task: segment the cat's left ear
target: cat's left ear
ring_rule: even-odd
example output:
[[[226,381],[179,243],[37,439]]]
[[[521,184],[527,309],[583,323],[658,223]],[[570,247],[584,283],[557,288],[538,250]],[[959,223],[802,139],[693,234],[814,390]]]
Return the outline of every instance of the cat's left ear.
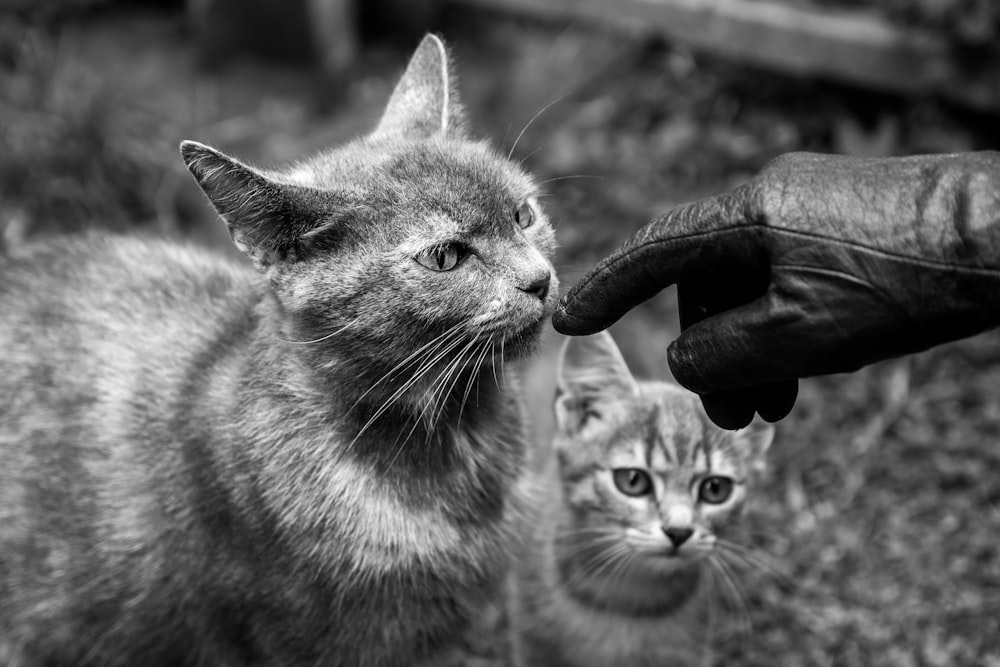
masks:
[[[638,384],[613,339],[606,331],[591,336],[569,337],[564,343],[560,357],[557,378],[557,397],[555,407],[557,422],[561,429],[571,431],[585,423],[590,416],[602,416],[606,412],[619,406],[622,401],[639,394]]]
[[[410,139],[424,139],[441,134],[457,136],[464,134],[464,114],[460,104],[450,69],[448,53],[443,41],[433,34],[427,34],[420,43],[392,94],[385,111],[372,137],[379,138],[395,136]]]
[[[180,147],[182,158],[200,187],[227,225],[234,243],[261,271],[280,261],[293,259],[300,239],[319,224],[321,217],[312,199],[318,196],[307,188],[280,182],[260,171],[205,145],[192,141],[183,141]]]
[[[747,459],[753,472],[762,473],[766,465],[766,454],[772,443],[775,435],[775,426],[759,419],[755,419],[750,425],[735,432],[734,436],[738,445],[747,450]]]

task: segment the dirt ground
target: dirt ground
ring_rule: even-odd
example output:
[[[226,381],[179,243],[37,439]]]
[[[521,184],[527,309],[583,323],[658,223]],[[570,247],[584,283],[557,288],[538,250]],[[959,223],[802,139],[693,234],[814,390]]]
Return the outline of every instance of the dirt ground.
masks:
[[[720,640],[716,665],[791,666],[1000,666],[1000,334],[992,333],[852,374],[804,381],[796,409],[780,426],[765,484],[756,495],[747,538],[761,556],[742,575],[741,594],[727,601],[731,630]],[[997,122],[928,100],[894,98],[819,82],[786,79],[691,54],[682,49],[571,25],[538,25],[491,15],[447,12],[435,27],[455,48],[463,96],[477,131],[522,161],[544,182],[561,246],[558,265],[564,288],[650,218],[672,205],[733,187],[783,151],[806,150],[878,155],[997,148]],[[369,43],[351,76],[336,80],[298,70],[244,63],[209,72],[198,68],[182,18],[172,10],[103,13],[53,30],[0,27],[0,222],[9,235],[55,234],[96,224],[122,229],[140,225],[229,249],[227,234],[203,201],[176,153],[180,139],[198,139],[260,164],[292,159],[370,129],[413,44]],[[664,348],[677,333],[675,300],[669,289],[612,328],[634,370],[645,376],[667,377]],[[545,353],[529,370],[532,405],[549,405],[557,335],[550,333]],[[547,407],[534,415],[543,439],[551,426]]]

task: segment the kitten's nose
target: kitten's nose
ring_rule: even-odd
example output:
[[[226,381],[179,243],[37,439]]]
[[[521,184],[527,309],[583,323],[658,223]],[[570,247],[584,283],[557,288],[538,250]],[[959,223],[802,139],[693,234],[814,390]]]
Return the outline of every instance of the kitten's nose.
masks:
[[[694,531],[690,528],[684,528],[666,527],[663,530],[666,535],[675,548],[679,548],[684,543],[693,535]]]
[[[548,294],[551,281],[551,273],[547,271],[543,275],[536,278],[526,285],[520,288],[523,292],[536,296],[539,300],[544,301]]]

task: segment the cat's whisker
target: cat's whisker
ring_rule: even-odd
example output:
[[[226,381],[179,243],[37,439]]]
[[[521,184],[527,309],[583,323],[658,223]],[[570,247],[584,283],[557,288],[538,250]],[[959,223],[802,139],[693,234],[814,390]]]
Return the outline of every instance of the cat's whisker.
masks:
[[[520,140],[532,124],[546,111],[554,105],[567,97],[570,93],[564,93],[548,103],[532,116],[519,133],[516,138],[508,154],[507,159],[511,159],[514,152]]]
[[[492,340],[490,353],[491,355],[491,365],[495,384],[498,389],[501,389],[501,385],[498,377],[497,370],[496,342]]]
[[[452,396],[457,389],[463,370],[468,372],[466,387],[461,398],[458,403],[458,423],[460,424],[462,413],[473,384],[479,375],[481,365],[489,346],[489,336],[485,339],[477,337],[475,346],[469,351],[468,358],[458,366],[454,374],[455,378],[443,397],[441,408],[442,414],[448,397]],[[437,418],[440,419],[441,413]]]
[[[505,339],[501,338],[501,349],[499,361],[500,372],[501,379],[503,386],[506,386],[506,381],[504,361],[506,357],[505,356]]]
[[[453,339],[429,351],[421,357],[423,365],[405,382],[380,406],[359,431],[348,445],[348,451],[374,422],[392,406],[409,389],[421,380],[423,376],[436,366],[439,361],[454,348],[461,344],[461,339]]]
[[[419,415],[413,421],[411,427],[400,443],[398,436],[394,444],[399,443],[398,447],[393,457],[389,463],[389,468],[395,462],[417,428],[424,420],[424,416],[428,407],[431,403],[431,400],[425,400],[424,405]],[[420,376],[422,376],[441,361],[447,353],[457,347],[457,342],[447,348],[442,354],[438,355],[422,369]],[[429,389],[425,391],[425,396],[436,386],[437,378],[435,378]],[[433,431],[429,429],[428,434],[429,439]]]
[[[472,386],[477,383],[480,375],[480,369],[485,360],[487,354],[489,354],[493,344],[493,339],[491,335],[482,345],[482,350],[477,358],[472,371],[469,375],[469,378],[462,399],[459,409],[459,414],[458,418],[460,423],[462,415],[471,392]]]
[[[581,178],[598,179],[603,181],[604,177],[599,175],[577,174],[573,174],[571,175],[567,175],[555,177],[541,181],[537,185],[542,185],[558,181]]]
[[[460,334],[463,328],[463,323],[459,322],[418,348],[386,373],[370,387],[358,397],[345,414],[349,414],[355,407],[379,385],[396,373],[401,371],[409,365],[419,364],[421,360],[432,354],[450,338]]]
[[[539,152],[543,149],[543,146],[539,146],[539,147],[529,153],[517,161],[523,166],[526,161]]]
[[[478,336],[466,343],[435,379],[430,395],[430,399],[425,403],[425,411],[429,406],[428,435],[432,433],[447,403],[449,397],[460,376],[460,372],[467,362],[465,357],[474,347],[478,341]],[[424,417],[424,410],[420,415]]]
[[[284,339],[279,337],[276,337],[280,342],[297,345],[308,345],[318,343],[330,339],[344,331],[358,322],[361,318],[355,318],[340,328],[328,334],[312,340],[300,341]]]
[[[461,376],[462,369],[468,368],[468,364],[478,353],[477,345],[482,338],[478,334],[467,343],[444,368],[433,381],[430,389],[425,392],[424,407],[421,411],[420,419],[426,419],[429,409],[428,430],[428,438],[430,438],[447,405],[448,400],[453,394],[455,388]],[[473,376],[478,372],[476,368],[471,368],[470,372]]]

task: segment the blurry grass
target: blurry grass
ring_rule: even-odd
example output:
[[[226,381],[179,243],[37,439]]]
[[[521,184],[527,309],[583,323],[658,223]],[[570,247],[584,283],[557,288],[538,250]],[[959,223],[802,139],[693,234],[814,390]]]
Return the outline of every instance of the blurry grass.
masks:
[[[57,32],[42,25],[8,19],[0,30],[3,75],[0,79],[0,155],[0,198],[3,202],[0,225],[21,235],[76,230],[97,225],[117,229],[152,223],[167,215],[163,207],[163,190],[176,172],[163,121],[117,97],[112,81],[79,79],[80,72],[71,67],[72,54],[63,49]]]
[[[755,631],[751,638],[727,643],[722,664],[771,665],[778,654],[783,665],[986,665],[1000,662],[1000,453],[996,436],[1000,431],[1000,334],[991,333],[911,358],[882,364],[852,375],[804,382],[798,406],[781,428],[781,437],[772,450],[770,480],[752,518],[752,530],[760,534],[758,546],[785,564],[787,582],[755,578],[750,586]]]

